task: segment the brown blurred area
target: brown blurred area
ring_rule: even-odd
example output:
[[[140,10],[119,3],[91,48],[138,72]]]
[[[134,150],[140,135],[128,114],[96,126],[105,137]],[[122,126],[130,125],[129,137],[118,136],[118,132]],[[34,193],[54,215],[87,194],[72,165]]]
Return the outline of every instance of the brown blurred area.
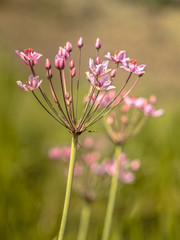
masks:
[[[139,63],[143,63],[147,65],[146,74],[139,86],[135,91],[142,94],[158,93],[163,101],[174,104],[178,98],[180,87],[179,83],[180,41],[180,29],[179,31],[180,19],[179,8],[171,6],[163,7],[154,7],[141,4],[137,2],[109,1],[104,1],[98,0],[94,1],[83,1],[79,0],[73,1],[58,1],[54,0],[50,1],[45,0],[35,1],[11,0],[13,1],[0,1],[0,46],[1,50],[10,55],[14,62],[16,57],[13,50],[17,49],[22,50],[27,47],[31,47],[44,54],[44,62],[47,55],[52,61],[57,51],[59,45],[63,45],[69,40],[74,46],[78,38],[82,36],[85,44],[84,53],[86,67],[88,63],[88,58],[94,50],[94,44],[96,37],[100,37],[102,44],[102,56],[108,51],[114,52],[117,49],[125,49],[130,57],[137,60]]]

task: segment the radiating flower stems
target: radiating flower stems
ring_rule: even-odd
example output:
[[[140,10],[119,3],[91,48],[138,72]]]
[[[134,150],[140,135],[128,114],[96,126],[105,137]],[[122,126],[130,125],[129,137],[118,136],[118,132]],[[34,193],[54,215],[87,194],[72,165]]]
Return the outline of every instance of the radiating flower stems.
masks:
[[[80,221],[79,230],[77,238],[77,240],[86,240],[88,231],[89,223],[91,212],[91,203],[85,200],[84,201],[83,206],[81,212]]]
[[[113,215],[115,203],[117,193],[118,183],[118,176],[120,164],[119,157],[121,153],[121,146],[119,145],[117,145],[115,151],[115,159],[116,165],[115,169],[116,169],[111,181],[111,184],[109,194],[108,204],[107,206],[105,219],[103,231],[102,238],[102,240],[109,240],[111,228]]]
[[[72,135],[71,152],[70,161],[69,165],[69,169],[67,182],[65,198],[63,212],[62,216],[60,229],[59,233],[58,240],[63,240],[64,238],[64,236],[66,225],[68,213],[70,201],[72,189],[73,178],[74,174],[74,170],[76,155],[77,147],[77,143],[78,137],[76,134],[76,139]]]

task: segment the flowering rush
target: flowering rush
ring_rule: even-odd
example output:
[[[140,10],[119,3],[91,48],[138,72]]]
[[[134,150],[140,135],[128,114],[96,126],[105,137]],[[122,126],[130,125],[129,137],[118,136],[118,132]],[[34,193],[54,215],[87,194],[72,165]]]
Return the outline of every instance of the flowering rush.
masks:
[[[157,117],[161,116],[164,112],[164,110],[162,109],[155,109],[156,97],[153,95],[148,99],[142,97],[138,97],[132,96],[134,97],[127,96],[125,97],[123,105],[119,107],[112,111],[106,119],[105,124],[106,130],[111,140],[116,144],[122,144],[141,130],[148,118],[153,117]],[[104,98],[103,105],[107,105],[107,101],[108,102],[110,97],[112,97],[115,93],[112,91],[110,91],[108,97]]]
[[[75,65],[72,54],[73,48],[71,43],[67,42],[64,47],[60,46],[54,59],[54,66],[57,70],[59,74],[59,80],[55,79],[53,77],[53,71],[54,71],[49,59],[45,60],[46,77],[47,77],[52,95],[50,99],[43,89],[42,84],[42,80],[39,81],[39,77],[35,71],[35,67],[42,55],[31,48],[25,49],[24,52],[16,51],[16,53],[30,69],[32,73],[29,77],[29,81],[23,84],[21,81],[16,82],[23,91],[31,91],[35,98],[46,111],[48,113],[59,123],[67,129],[72,135],[71,151],[68,176],[67,182],[65,199],[58,240],[63,240],[66,225],[72,187],[78,139],[79,135],[84,132],[89,131],[89,127],[94,124],[106,115],[115,107],[120,104],[123,99],[129,94],[138,82],[141,76],[145,73],[144,71],[145,65],[137,66],[136,62],[131,63],[130,58],[126,58],[126,54],[125,51],[121,51],[113,56],[108,52],[105,56],[107,60],[100,62],[100,55],[101,42],[99,38],[96,41],[95,45],[96,53],[96,58],[89,58],[89,70],[81,77],[81,61],[83,45],[83,40],[81,36],[77,43],[77,47],[79,48],[78,59],[79,57],[77,68]],[[117,72],[122,68],[129,73],[128,75],[121,87],[115,94],[115,95],[107,104],[100,108],[101,103],[109,90],[115,89],[113,82]],[[80,82],[86,77],[90,85],[82,113],[80,115],[78,111],[78,105],[82,104],[83,100],[79,102],[79,90]],[[131,87],[127,91],[126,95],[121,98],[120,95],[125,88],[133,74],[137,75],[137,79],[132,81]],[[58,95],[59,89],[55,89],[54,82],[59,81],[59,85],[61,96]],[[39,89],[39,94],[42,96],[43,102],[39,97],[36,89]],[[112,64],[112,70],[109,66],[109,60]],[[99,100],[98,96],[103,93],[103,95]],[[117,100],[120,96],[118,103]],[[55,84],[57,87],[58,83]]]
[[[91,202],[100,198],[106,194],[111,181],[111,177],[115,174],[116,170],[116,162],[115,157],[111,158],[105,158],[100,152],[97,146],[98,141],[103,140],[99,138],[95,140],[90,137],[84,139],[82,144],[85,149],[85,153],[81,151],[79,152],[77,160],[75,164],[74,175],[75,176],[74,183],[74,187],[78,194],[83,198],[89,202]],[[119,167],[117,176],[119,181],[123,184],[127,184],[131,183],[135,180],[135,176],[134,172],[138,170],[140,166],[140,161],[137,159],[130,161],[127,157],[125,153],[121,153],[118,155]],[[63,163],[63,167],[65,175],[66,175],[68,167],[70,153],[71,149],[67,146],[60,147],[54,147],[49,150],[49,158],[52,160],[61,160]],[[100,149],[103,151],[104,148]],[[91,179],[91,181],[88,180]]]
[[[137,75],[137,79],[132,81],[131,88],[127,90],[127,94],[133,89],[139,80],[140,77],[145,73],[144,69],[145,65],[138,66],[136,61],[132,61],[129,57],[126,57],[126,53],[124,50],[115,52],[114,56],[108,52],[105,56],[105,58],[101,63],[100,58],[101,41],[98,37],[95,44],[96,55],[94,59],[92,56],[89,60],[89,68],[83,76],[81,73],[81,63],[83,43],[82,37],[81,36],[77,43],[77,47],[79,48],[79,58],[78,65],[76,68],[72,55],[73,48],[71,43],[67,42],[64,47],[60,46],[54,59],[54,66],[59,72],[59,86],[61,90],[61,97],[57,95],[57,89],[54,88],[54,84],[57,79],[53,79],[53,75],[52,72],[54,71],[49,59],[45,60],[46,75],[49,82],[50,90],[52,94],[52,98],[49,98],[43,89],[42,84],[43,80],[39,80],[39,76],[35,72],[35,66],[43,55],[37,52],[36,52],[31,48],[26,49],[22,52],[17,50],[16,53],[25,64],[30,67],[32,73],[29,77],[28,81],[24,83],[17,81],[17,84],[25,91],[31,91],[40,104],[51,116],[68,130],[75,138],[85,131],[91,126],[107,114],[113,104],[117,100],[131,78],[132,74]],[[100,110],[99,106],[104,97],[107,95],[109,90],[115,89],[113,82],[117,72],[121,70],[122,68],[129,73],[122,86],[115,94],[113,98]],[[79,89],[80,82],[85,78],[88,80],[90,85],[82,113],[80,115],[78,111],[79,95]],[[41,101],[36,90],[38,88],[43,98]],[[108,67],[111,62],[112,68]],[[123,100],[122,97],[117,105]],[[67,77],[68,79],[69,84],[67,84]],[[98,97],[103,95],[103,97]]]

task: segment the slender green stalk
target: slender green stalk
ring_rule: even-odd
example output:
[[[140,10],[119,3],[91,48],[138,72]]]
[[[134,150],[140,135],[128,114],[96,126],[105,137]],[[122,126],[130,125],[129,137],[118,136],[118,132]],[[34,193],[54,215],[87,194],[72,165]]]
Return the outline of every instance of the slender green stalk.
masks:
[[[110,233],[112,222],[112,220],[114,209],[116,197],[118,185],[118,180],[119,164],[120,164],[119,160],[119,156],[121,152],[121,147],[119,146],[117,146],[115,152],[115,162],[116,164],[115,173],[112,178],[111,183],[111,185],[109,195],[108,203],[106,213],[104,226],[103,231],[102,240],[109,240]]]
[[[64,238],[64,234],[66,226],[67,219],[69,207],[70,199],[71,198],[72,186],[74,173],[74,169],[76,156],[77,146],[77,142],[78,136],[76,136],[76,140],[73,136],[72,138],[71,149],[71,153],[69,167],[68,177],[67,181],[66,192],[64,204],[63,212],[62,216],[60,229],[59,233],[58,240],[63,240]]]
[[[89,223],[91,212],[91,207],[90,203],[85,200],[84,199],[84,203],[81,211],[80,223],[78,235],[77,240],[86,240],[88,231]]]

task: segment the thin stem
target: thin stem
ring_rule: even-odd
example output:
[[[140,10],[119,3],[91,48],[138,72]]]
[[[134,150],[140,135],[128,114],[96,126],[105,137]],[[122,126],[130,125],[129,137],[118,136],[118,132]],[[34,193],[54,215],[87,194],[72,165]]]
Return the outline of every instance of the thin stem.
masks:
[[[63,240],[64,238],[64,236],[66,225],[68,214],[70,201],[72,189],[73,178],[74,174],[74,170],[76,155],[77,147],[77,143],[78,137],[76,134],[76,140],[73,135],[72,139],[71,148],[71,153],[69,167],[68,177],[67,182],[65,198],[63,212],[62,216],[60,229],[59,233],[58,240]]]
[[[65,96],[65,91],[62,77],[62,73],[60,69],[59,74],[60,72],[60,78],[61,86],[63,97],[65,107],[67,115],[69,120],[69,124],[71,125],[72,129],[74,129],[72,122],[72,118],[71,120],[67,107]]]
[[[80,223],[78,235],[77,240],[86,240],[88,231],[89,224],[91,212],[91,207],[90,203],[85,200],[84,201],[83,206],[81,212]]]
[[[99,114],[87,125],[85,129],[86,129],[90,126],[94,124],[98,121],[104,117],[109,113],[121,103],[125,98],[132,90],[136,85],[138,82],[140,78],[138,77],[134,84],[132,86],[120,100],[117,104],[116,104],[110,109],[102,116],[100,116],[98,115],[102,115],[102,114],[107,108]],[[99,118],[97,117],[99,116]]]
[[[98,97],[100,91],[99,89],[94,100],[93,99],[93,103],[91,105],[90,110],[89,108],[88,112],[84,118],[84,120],[82,120],[81,126],[79,128],[80,130],[83,125],[84,123],[85,125],[88,120],[89,116],[91,113],[91,111]]]
[[[73,87],[73,78],[70,73],[70,88],[71,92],[69,93],[71,93],[72,101],[72,114],[74,123],[75,123],[75,119],[74,108],[74,100]]]
[[[86,128],[91,125],[98,121],[99,119],[99,118],[112,104],[118,97],[124,89],[128,82],[132,74],[132,72],[131,72],[128,77],[126,81],[122,87],[116,95],[110,102],[97,116],[88,124]],[[97,121],[94,120],[98,119]]]
[[[102,240],[109,240],[111,227],[112,223],[112,220],[114,209],[116,197],[118,186],[118,176],[120,164],[119,157],[121,153],[121,147],[119,146],[117,146],[115,150],[115,172],[112,178],[111,183],[108,202],[106,213],[104,226],[103,231]]]
[[[82,127],[83,120],[87,111],[92,99],[92,96],[95,90],[95,88],[91,86],[90,89],[91,87],[90,94],[88,94],[88,98],[90,98],[86,101],[86,105],[83,112],[81,119],[80,119],[78,128],[80,131],[81,125]]]
[[[68,126],[63,123],[65,122],[62,122],[49,112],[49,111],[42,103],[39,99],[34,92],[33,90],[32,92],[33,94],[36,99],[40,104],[48,113],[49,114],[57,121],[62,125],[68,129],[69,130],[70,130]]]
[[[80,74],[80,70],[81,58],[81,48],[79,48],[79,58],[78,69],[78,73],[77,86],[76,99],[76,103],[75,118],[75,122],[77,119],[77,115],[78,101],[79,87]]]
[[[69,123],[64,112],[63,111],[63,110],[60,104],[54,89],[51,78],[49,81],[50,88],[54,99],[55,103],[57,103],[59,109],[67,125],[69,126]]]

